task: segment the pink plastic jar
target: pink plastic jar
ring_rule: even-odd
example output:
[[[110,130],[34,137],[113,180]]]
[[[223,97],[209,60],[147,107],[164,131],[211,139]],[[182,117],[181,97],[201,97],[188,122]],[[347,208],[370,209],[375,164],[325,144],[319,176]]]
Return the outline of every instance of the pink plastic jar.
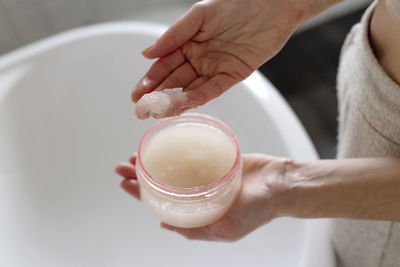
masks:
[[[162,221],[168,224],[180,227],[189,228],[204,226],[213,223],[222,217],[232,205],[236,198],[241,188],[242,162],[240,150],[238,142],[232,131],[225,124],[214,118],[206,115],[191,113],[161,120],[148,129],[140,141],[136,165],[136,170],[138,179],[140,186],[141,199],[147,208],[157,217]],[[233,163],[231,167],[224,176],[213,182],[204,185],[192,187],[178,187],[169,185],[161,182],[150,175],[143,163],[143,156],[157,135],[161,134],[172,127],[204,127],[208,130],[221,135],[228,140],[233,149],[228,152],[233,151]],[[175,153],[172,148],[170,153]]]

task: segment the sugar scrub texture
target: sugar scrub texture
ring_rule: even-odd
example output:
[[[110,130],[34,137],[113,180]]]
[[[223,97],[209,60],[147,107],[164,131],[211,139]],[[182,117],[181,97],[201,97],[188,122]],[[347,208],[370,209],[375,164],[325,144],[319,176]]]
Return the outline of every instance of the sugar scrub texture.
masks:
[[[139,149],[136,172],[139,183],[141,199],[144,204],[155,216],[165,223],[179,227],[191,228],[205,226],[218,220],[229,210],[241,190],[241,181],[242,167],[240,153],[238,145],[227,129],[207,116],[190,114],[167,119],[159,122],[156,127],[149,131],[142,140]]]
[[[195,187],[209,184],[222,178],[233,166],[236,156],[235,144],[227,137],[216,129],[212,127],[188,123],[173,127],[169,127],[156,134],[149,143],[143,155],[143,165],[151,175],[162,183],[176,187]]]
[[[143,95],[139,100],[136,105],[135,114],[139,119],[145,119],[150,116],[156,118],[162,118],[172,114],[176,115],[182,112],[184,107],[188,104],[188,100],[184,92],[182,92],[182,88],[173,88],[171,89],[165,89],[161,91],[153,91],[149,93]],[[178,113],[173,110],[179,108]]]

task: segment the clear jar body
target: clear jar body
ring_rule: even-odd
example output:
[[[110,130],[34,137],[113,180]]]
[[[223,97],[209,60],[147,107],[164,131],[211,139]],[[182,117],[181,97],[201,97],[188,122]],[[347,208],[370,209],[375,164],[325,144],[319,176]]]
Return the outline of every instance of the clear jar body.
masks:
[[[216,221],[226,213],[232,205],[241,189],[242,163],[239,146],[235,136],[229,128],[219,121],[206,115],[189,113],[181,116],[165,119],[160,121],[151,127],[145,134],[140,142],[136,167],[137,176],[140,187],[141,200],[150,211],[158,218],[165,223],[179,227],[190,228],[205,226]],[[235,153],[233,165],[230,169],[224,176],[212,183],[200,186],[183,188],[179,187],[175,187],[162,183],[150,175],[143,164],[142,160],[142,156],[152,141],[153,137],[168,127],[180,126],[184,124],[194,124],[205,125],[213,131],[217,131],[229,139]]]

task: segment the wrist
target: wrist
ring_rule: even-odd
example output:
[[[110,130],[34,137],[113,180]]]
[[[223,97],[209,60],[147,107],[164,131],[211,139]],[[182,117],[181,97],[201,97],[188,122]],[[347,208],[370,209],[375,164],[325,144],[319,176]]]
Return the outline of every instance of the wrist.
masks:
[[[300,0],[302,1],[296,0],[288,0],[286,1],[281,1],[283,6],[280,10],[284,11],[287,14],[282,14],[286,19],[288,24],[292,26],[295,30],[308,20],[318,15],[330,7],[343,1],[344,0]],[[271,0],[262,0],[270,5]]]
[[[336,184],[334,180],[335,165],[327,163],[331,161],[316,160],[318,161],[299,162],[293,161],[287,163],[277,195],[277,216],[286,216],[302,218],[326,217],[326,207],[331,204],[325,201],[328,195],[334,188]],[[332,207],[328,209],[332,211]]]
[[[305,12],[304,22],[318,15],[332,6],[339,3],[343,1],[344,0],[305,0],[301,2],[301,7],[305,9],[304,14]]]
[[[263,168],[263,183],[268,190],[266,192],[266,201],[271,209],[274,218],[283,216],[300,217],[304,217],[304,216],[310,208],[306,208],[307,202],[304,195],[311,185],[307,182],[307,177],[310,177],[310,173],[313,163],[311,162],[298,162],[290,159],[282,158],[276,158],[273,160],[267,160],[265,165]]]

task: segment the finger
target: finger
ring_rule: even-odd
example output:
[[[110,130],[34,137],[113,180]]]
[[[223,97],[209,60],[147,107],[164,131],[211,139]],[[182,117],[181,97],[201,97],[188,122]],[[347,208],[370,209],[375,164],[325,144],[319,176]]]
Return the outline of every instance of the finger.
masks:
[[[169,110],[165,114],[167,117],[180,115],[181,114],[186,111],[193,108],[197,107],[195,104],[191,103],[189,98],[185,97],[185,101],[176,101],[174,106],[171,106]],[[191,89],[196,88],[202,86],[208,79],[204,77],[199,77],[194,80],[185,88],[184,89],[185,95],[186,95],[186,91],[193,90]]]
[[[206,103],[219,96],[227,90],[237,82],[233,77],[225,73],[221,73],[215,76],[208,80],[204,77],[198,81],[197,81],[200,85],[202,81],[204,83],[198,87],[194,87],[194,85],[190,85],[190,89],[188,88],[186,92],[188,93],[186,95],[191,107],[195,107],[203,105]]]
[[[143,56],[150,59],[163,57],[171,53],[176,50],[192,38],[199,30],[203,22],[203,13],[201,5],[196,5],[196,4],[171,26],[154,44],[142,51]]]
[[[115,169],[116,173],[126,178],[127,179],[137,179],[135,166],[129,163],[121,162],[122,163],[118,163]]]
[[[223,76],[219,78],[217,77],[209,79],[204,76],[198,78],[191,82],[188,87],[184,89],[184,95],[181,97],[175,97],[169,101],[171,101],[168,106],[163,112],[151,114],[150,110],[143,110],[143,106],[137,105],[135,109],[135,113],[138,117],[142,119],[146,118],[150,115],[157,119],[160,118],[178,115],[189,109],[202,105],[214,98],[218,96],[228,89],[230,84],[233,83],[229,79],[229,75],[225,74],[218,74],[218,76]],[[163,88],[157,87],[161,89]]]
[[[258,164],[261,165],[269,164],[273,162],[284,163],[292,163],[293,159],[285,157],[271,155],[267,154],[257,153],[247,153],[242,155],[243,160],[247,163],[251,163],[246,165]]]
[[[129,161],[134,165],[136,165],[137,152],[136,154],[136,152],[130,156]]]
[[[173,231],[182,235],[186,238],[190,240],[196,240],[211,241],[215,240],[215,236],[210,235],[207,229],[209,227],[191,228],[182,228],[169,225],[165,223],[161,223],[161,227],[167,230]]]
[[[193,90],[202,86],[210,79],[203,76],[200,76],[194,80],[188,85],[184,88],[184,91],[188,91]]]
[[[150,68],[143,78],[138,81],[133,90],[131,97],[133,102],[136,103],[143,95],[152,91],[170,74],[174,71],[185,62],[185,58],[181,50],[178,50],[173,53],[156,61]]]
[[[168,88],[180,88],[180,87],[184,88],[186,87],[193,81],[197,78],[197,74],[189,62],[186,62],[180,66],[165,79],[155,90],[162,90]]]
[[[135,198],[140,200],[140,194],[139,185],[137,181],[135,180],[131,180],[125,179],[121,182],[121,186],[124,190],[125,191]]]

